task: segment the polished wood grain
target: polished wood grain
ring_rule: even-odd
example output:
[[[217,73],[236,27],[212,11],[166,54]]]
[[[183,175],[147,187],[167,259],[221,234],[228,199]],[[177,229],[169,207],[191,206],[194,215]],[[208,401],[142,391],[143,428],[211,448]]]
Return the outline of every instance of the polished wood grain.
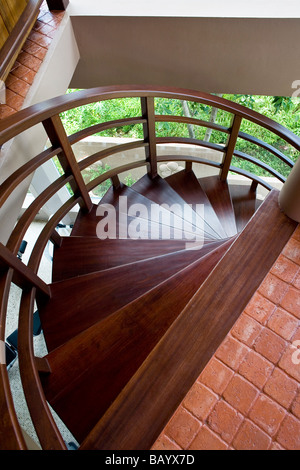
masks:
[[[183,249],[176,252],[137,261],[130,259],[128,263],[97,272],[97,249],[108,257],[110,253],[105,250],[105,244],[99,243],[93,253],[95,261],[85,262],[88,256],[79,256],[78,262],[69,279],[67,274],[64,270],[63,276],[65,280],[53,283],[51,287],[51,300],[38,304],[39,313],[48,349],[49,352],[60,346],[94,324],[118,310],[131,302],[187,266],[218,248],[225,241],[213,242],[200,249]],[[90,274],[83,275],[87,264]],[[128,252],[134,253],[134,246],[131,252],[127,243]],[[59,311],[59,315],[52,313]],[[81,247],[83,253],[87,252]]]
[[[219,219],[210,202],[206,194],[200,185],[198,180],[193,172],[181,171],[166,178],[166,180],[171,187],[184,199],[187,204],[192,204],[194,208],[197,204],[204,206],[205,231],[211,234],[215,238],[226,238],[227,235],[222,226]]]
[[[119,395],[106,413],[83,443],[81,449],[129,450],[150,449],[186,394],[235,322],[267,274],[297,226],[295,222],[286,217],[278,208],[278,192],[274,190],[260,207],[255,215],[191,300]],[[138,422],[138,432],[135,431]]]
[[[234,212],[227,182],[225,181],[221,181],[218,176],[212,176],[210,177],[201,178],[199,182],[202,188],[206,194],[211,204],[215,211],[218,215],[219,220],[228,236],[234,236],[237,232]]]
[[[45,392],[47,399],[75,436],[80,441],[85,437],[112,402],[121,391],[127,382],[180,313],[186,304],[192,297],[231,243],[227,242],[210,254],[193,263],[134,301],[93,326],[60,347],[53,350],[47,357],[52,373],[46,377],[42,377]],[[176,295],[180,290],[180,296]],[[97,300],[101,303],[101,297]]]
[[[0,414],[1,418],[0,437],[1,449],[6,450],[23,450],[27,448],[17,416],[14,405],[13,397],[10,387],[10,380],[8,374],[5,358],[5,348],[4,344],[6,339],[5,332],[7,306],[10,293],[10,288],[14,271],[10,269],[1,275],[0,276],[0,337],[2,348],[1,346],[0,380]]]
[[[239,185],[232,184],[230,187],[230,192],[234,210],[237,228],[238,232],[242,231],[245,226],[249,221],[254,214],[256,210],[256,191],[252,191],[250,185]]]

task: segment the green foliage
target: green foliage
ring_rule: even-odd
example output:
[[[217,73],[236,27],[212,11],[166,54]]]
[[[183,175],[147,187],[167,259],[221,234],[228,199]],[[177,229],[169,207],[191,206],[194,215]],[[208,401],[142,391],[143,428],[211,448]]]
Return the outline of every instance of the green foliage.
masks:
[[[141,115],[140,99],[136,98],[126,98],[104,101],[100,103],[95,103],[62,113],[61,117],[68,135],[101,122],[137,116]],[[298,98],[243,95],[239,94],[224,94],[222,97],[254,110],[276,121],[300,136],[299,116],[300,112],[300,102]],[[295,161],[298,157],[298,153],[287,144],[270,131],[247,120],[243,120],[241,130],[275,147]],[[271,166],[285,176],[289,174],[290,168],[271,153],[240,138],[237,144],[237,149],[254,157]],[[170,122],[158,122],[156,126],[156,132],[158,137],[172,136],[189,137],[188,125]],[[155,98],[155,112],[159,115],[184,115],[182,102],[179,100]],[[143,125],[130,125],[108,130],[97,135],[108,137],[118,137],[143,139]],[[192,117],[205,121],[209,121],[211,117],[212,107],[203,104],[189,102],[189,110]],[[270,174],[249,162],[236,158],[232,163],[242,168],[254,172],[258,175],[270,176]],[[231,124],[232,114],[218,109],[215,122],[228,128]],[[220,132],[212,131],[209,141],[219,144],[226,144],[227,134]],[[202,140],[205,138],[206,128],[201,126],[193,126],[195,138]]]

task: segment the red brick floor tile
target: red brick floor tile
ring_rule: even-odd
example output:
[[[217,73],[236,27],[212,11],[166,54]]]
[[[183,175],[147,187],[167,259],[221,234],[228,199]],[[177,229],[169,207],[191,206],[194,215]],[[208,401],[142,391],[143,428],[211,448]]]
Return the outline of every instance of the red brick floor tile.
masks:
[[[300,290],[300,271],[295,277],[295,278],[292,283],[294,286],[295,287],[299,290]]]
[[[42,24],[42,25],[39,29],[39,33],[46,35],[47,35],[56,29],[51,26],[52,25],[46,24]]]
[[[240,317],[234,326],[231,332],[234,337],[238,340],[242,342],[251,347],[263,328],[262,325],[251,317],[244,313]]]
[[[216,352],[215,356],[223,362],[230,367],[235,370],[237,369],[239,365],[247,354],[250,349],[244,345],[240,342],[228,335]]]
[[[282,338],[268,328],[264,328],[260,335],[256,340],[254,346],[253,345],[254,350],[262,355],[272,363],[277,364],[286,348],[287,342]]]
[[[270,436],[269,436],[256,425],[250,421],[246,419],[243,423],[236,436],[233,442],[233,447],[237,450],[266,450],[270,448],[272,441]]]
[[[290,376],[300,382],[300,354],[299,343],[297,344],[293,344],[292,342],[292,344],[288,346],[278,365],[282,369]]]
[[[281,306],[289,312],[295,316],[300,319],[300,291],[294,287],[290,286],[287,292],[281,301]]]
[[[296,330],[299,325],[299,320],[282,308],[278,308],[271,316],[268,322],[267,326],[276,333],[282,337],[287,340],[291,339]]]
[[[223,396],[228,403],[238,411],[243,414],[247,414],[249,411],[258,395],[258,390],[250,383],[242,377],[238,375],[235,375],[230,382],[224,392]]]
[[[300,243],[300,228],[299,225],[292,236],[292,238],[299,241]]]
[[[23,65],[31,70],[35,71],[36,72],[38,71],[42,62],[41,60],[36,57],[32,56],[34,55],[29,54],[25,51],[24,51],[20,53],[18,57],[18,61]]]
[[[294,401],[293,402],[291,409],[292,413],[298,418],[300,419],[300,388],[298,392],[298,393]]]
[[[299,265],[295,263],[283,255],[280,255],[274,266],[272,267],[271,272],[279,278],[286,282],[290,283],[292,282],[299,271]]]
[[[259,292],[269,300],[275,304],[279,304],[281,300],[287,292],[289,285],[277,277],[270,273],[269,273],[259,288]]]
[[[42,47],[35,43],[29,40],[27,40],[24,45],[23,48],[23,50],[29,54],[31,54],[41,60],[43,60],[47,52],[47,48]]]
[[[177,444],[172,441],[164,434],[161,434],[154,444],[151,449],[151,450],[158,451],[177,450],[181,450],[181,449]]]
[[[214,357],[213,357],[204,369],[198,380],[209,388],[216,393],[220,395],[222,394],[229,382],[233,376],[234,372],[221,362]]]
[[[12,68],[11,74],[19,78],[20,78],[31,85],[33,82],[36,75],[36,72],[32,70],[31,70],[27,67],[23,66],[23,65],[18,63],[13,69]]]
[[[12,83],[18,79],[17,77],[10,73],[9,74],[7,78],[6,77],[5,84],[8,89]]]
[[[34,31],[29,35],[30,40],[42,47],[48,48],[52,41],[52,39],[36,31]]]
[[[7,85],[10,90],[16,93],[25,98],[30,88],[30,86],[28,83],[21,79],[18,79],[17,76],[15,81],[14,81],[9,85]]]
[[[276,367],[273,372],[271,376],[267,382],[264,388],[264,392],[271,397],[281,405],[287,409],[288,409],[295,398],[297,393],[298,384],[295,380],[291,378],[283,371]]]
[[[245,312],[260,323],[265,325],[267,321],[276,308],[275,304],[270,301],[264,297],[258,292],[256,292],[247,306]]]
[[[199,431],[201,426],[200,422],[186,410],[181,406],[180,406],[171,419],[165,429],[166,435],[176,442],[180,447],[184,449],[188,447],[196,435]]]
[[[251,350],[244,360],[239,368],[239,373],[255,386],[262,388],[265,384],[273,371],[274,367],[270,362],[259,354],[252,350]]]
[[[299,265],[300,261],[300,241],[294,238],[291,238],[283,250],[282,254],[286,255],[285,256]]]
[[[270,450],[278,450],[280,451],[285,450],[279,443],[275,442],[273,442],[271,446]]]
[[[16,93],[8,89],[6,91],[6,104],[11,108],[17,111],[20,110],[23,104],[24,100],[24,98]]]
[[[206,426],[203,426],[189,447],[190,450],[227,450],[228,446],[225,442],[223,442],[219,436],[218,436]]]
[[[7,105],[3,104],[1,104],[0,107],[0,119],[3,119],[15,113],[16,110]]]
[[[280,427],[276,440],[285,448],[288,450],[300,450],[300,420],[295,417],[291,415],[287,415]]]
[[[230,444],[244,419],[244,417],[239,413],[225,401],[222,400],[217,403],[212,411],[209,416],[207,422],[210,428],[219,435],[225,441]]]
[[[182,403],[184,407],[200,420],[205,420],[217,401],[219,397],[210,390],[201,384],[196,382],[192,387],[184,399]]]
[[[269,435],[274,436],[277,432],[281,423],[286,415],[286,410],[276,403],[276,402],[264,395],[260,395],[254,404],[249,414],[249,418]]]

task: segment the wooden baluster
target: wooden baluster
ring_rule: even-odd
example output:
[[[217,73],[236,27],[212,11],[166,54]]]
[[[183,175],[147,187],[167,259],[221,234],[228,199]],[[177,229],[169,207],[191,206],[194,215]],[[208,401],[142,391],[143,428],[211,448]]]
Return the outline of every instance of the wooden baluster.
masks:
[[[113,175],[111,178],[111,179],[114,189],[119,189],[121,185],[120,180],[118,176],[119,175]]]
[[[13,254],[7,247],[0,243],[0,273],[7,271],[8,267],[14,270],[13,278],[13,282],[17,285],[22,288],[32,287],[33,286],[39,290],[43,294],[50,298],[51,292],[49,286],[34,272],[26,265]]]
[[[141,97],[142,117],[148,121],[143,125],[144,133],[144,138],[145,142],[149,144],[145,149],[146,153],[146,160],[149,162],[150,166],[148,173],[152,177],[150,178],[155,178],[157,175],[157,159],[156,142],[155,121],[154,98],[150,97]]]
[[[222,167],[220,174],[220,179],[224,182],[227,178],[232,159],[236,144],[240,128],[242,119],[242,117],[238,115],[235,115],[232,122],[231,131],[227,144],[226,149],[223,160]]]
[[[185,171],[188,172],[192,171],[192,163],[194,163],[190,161],[186,161],[185,166]]]
[[[43,125],[52,144],[62,148],[62,152],[57,155],[65,173],[73,173],[74,181],[70,183],[75,195],[81,194],[84,209],[89,212],[92,207],[92,202],[86,187],[81,173],[70,143],[60,118],[58,114],[43,121]]]

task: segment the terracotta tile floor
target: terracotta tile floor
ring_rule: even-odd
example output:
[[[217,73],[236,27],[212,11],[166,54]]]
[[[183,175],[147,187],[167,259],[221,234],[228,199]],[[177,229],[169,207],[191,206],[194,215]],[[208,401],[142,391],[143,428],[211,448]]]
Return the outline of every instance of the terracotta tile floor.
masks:
[[[7,117],[22,108],[25,98],[44,59],[56,31],[63,17],[64,12],[58,11],[54,11],[50,12],[45,1],[41,6],[38,18],[31,32],[23,46],[12,69],[5,82],[6,88],[6,103],[0,106],[0,119]]]
[[[203,449],[212,450],[300,450],[300,228],[298,228],[244,311],[180,405],[154,445],[153,450],[199,450]]]

